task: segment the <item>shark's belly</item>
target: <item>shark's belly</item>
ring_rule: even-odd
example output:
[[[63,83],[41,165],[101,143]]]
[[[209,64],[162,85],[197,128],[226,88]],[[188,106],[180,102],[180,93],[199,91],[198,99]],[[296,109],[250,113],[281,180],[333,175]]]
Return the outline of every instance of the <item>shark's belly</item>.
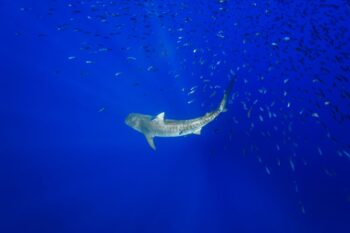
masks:
[[[167,123],[160,125],[154,128],[154,136],[159,137],[176,137],[183,136],[187,135],[192,134],[196,131],[204,126],[205,125],[197,124],[165,124]]]
[[[188,131],[182,132],[184,131],[181,131],[177,132],[165,132],[159,133],[156,135],[154,136],[161,137],[178,137],[187,135],[192,134],[193,134],[193,131]]]

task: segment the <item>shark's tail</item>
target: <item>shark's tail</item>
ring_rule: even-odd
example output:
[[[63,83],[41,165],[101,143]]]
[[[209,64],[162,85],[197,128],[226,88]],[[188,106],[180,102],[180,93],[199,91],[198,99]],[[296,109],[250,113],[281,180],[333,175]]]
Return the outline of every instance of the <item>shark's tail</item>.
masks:
[[[227,101],[227,99],[231,92],[234,84],[235,82],[235,78],[232,78],[229,83],[224,93],[224,95],[220,103],[219,107],[219,111],[221,112],[225,112],[227,111],[226,107]]]

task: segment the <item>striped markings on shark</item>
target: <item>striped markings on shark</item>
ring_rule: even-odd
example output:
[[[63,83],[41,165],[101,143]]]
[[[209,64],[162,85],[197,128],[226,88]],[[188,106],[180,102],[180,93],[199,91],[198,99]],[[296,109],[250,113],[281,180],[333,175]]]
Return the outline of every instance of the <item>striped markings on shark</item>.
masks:
[[[155,117],[154,116],[137,113],[131,113],[126,117],[125,122],[128,126],[141,133],[145,136],[148,143],[153,150],[156,150],[156,147],[154,143],[154,137],[177,137],[192,134],[200,135],[203,127],[218,117],[221,113],[226,111],[227,100],[229,95],[231,92],[235,79],[231,79],[225,91],[222,99],[219,106],[213,111],[209,112],[202,116],[196,118],[184,120],[165,119],[165,113],[163,112],[159,114]]]

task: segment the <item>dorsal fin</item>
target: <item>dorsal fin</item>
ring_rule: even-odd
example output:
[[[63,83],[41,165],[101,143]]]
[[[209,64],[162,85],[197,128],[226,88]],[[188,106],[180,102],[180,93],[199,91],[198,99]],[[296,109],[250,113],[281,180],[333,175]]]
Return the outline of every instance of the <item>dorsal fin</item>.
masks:
[[[164,121],[164,117],[165,113],[163,112],[159,113],[153,120],[160,121]]]

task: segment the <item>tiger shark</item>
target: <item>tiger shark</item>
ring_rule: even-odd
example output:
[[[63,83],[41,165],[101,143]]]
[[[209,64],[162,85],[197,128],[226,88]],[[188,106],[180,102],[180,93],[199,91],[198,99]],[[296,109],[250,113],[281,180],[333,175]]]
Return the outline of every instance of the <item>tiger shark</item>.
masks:
[[[183,136],[191,134],[200,135],[203,127],[215,119],[223,112],[227,112],[226,106],[228,97],[232,89],[235,79],[231,79],[225,91],[222,99],[218,107],[213,111],[209,112],[202,116],[196,118],[184,120],[165,119],[165,113],[163,112],[155,116],[142,114],[138,113],[131,113],[126,117],[125,122],[130,127],[144,135],[150,147],[154,150],[156,150],[156,147],[154,143],[154,137],[176,137]]]

